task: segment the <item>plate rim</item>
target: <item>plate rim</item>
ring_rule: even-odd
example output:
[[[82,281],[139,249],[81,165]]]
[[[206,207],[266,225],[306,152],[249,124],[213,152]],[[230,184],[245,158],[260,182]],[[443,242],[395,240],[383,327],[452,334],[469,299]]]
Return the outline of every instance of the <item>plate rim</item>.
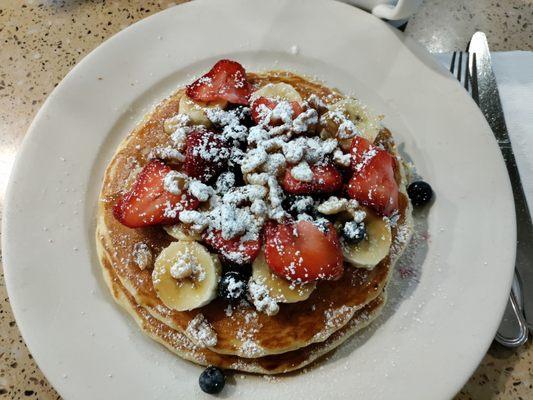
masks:
[[[20,166],[24,161],[24,153],[39,132],[38,126],[50,105],[61,92],[64,83],[77,74],[94,54],[100,51],[102,47],[129,34],[131,29],[137,29],[144,24],[148,24],[160,17],[160,15],[175,12],[185,7],[200,8],[207,6],[215,2],[212,0],[197,0],[191,2],[180,4],[154,14],[129,26],[107,39],[86,55],[67,73],[60,83],[51,93],[38,111],[24,136],[12,168],[5,196],[4,215],[2,219],[2,233],[10,232],[10,225],[13,221],[12,204],[16,203],[14,186],[19,175]],[[17,296],[14,289],[11,276],[12,266],[16,261],[12,260],[8,235],[3,233],[1,242],[3,255],[3,264],[6,286],[17,325],[28,347],[32,353],[33,344],[27,341],[25,332],[27,328],[25,323],[20,324],[21,318],[21,312],[17,310]],[[417,44],[409,38],[404,38],[407,46],[410,50],[416,49],[423,52],[425,57],[423,61],[428,63],[438,70],[442,68],[437,62]],[[54,382],[54,388],[60,392],[61,385],[56,384],[59,379],[50,377],[43,368],[42,371],[50,382]],[[485,342],[485,350],[477,361],[477,365],[489,347],[492,340]],[[336,3],[334,0],[315,0],[315,3]],[[466,376],[456,391],[468,380],[470,376]],[[40,356],[34,355],[35,360],[40,366]],[[337,3],[344,7],[349,8],[353,11],[352,7],[343,3]],[[510,192],[510,185],[507,181],[507,191]],[[503,313],[505,302],[501,308],[501,315]],[[514,219],[511,227],[516,228]],[[512,268],[508,276],[512,276]],[[234,0],[235,4],[240,0]],[[356,10],[363,14],[363,11]]]

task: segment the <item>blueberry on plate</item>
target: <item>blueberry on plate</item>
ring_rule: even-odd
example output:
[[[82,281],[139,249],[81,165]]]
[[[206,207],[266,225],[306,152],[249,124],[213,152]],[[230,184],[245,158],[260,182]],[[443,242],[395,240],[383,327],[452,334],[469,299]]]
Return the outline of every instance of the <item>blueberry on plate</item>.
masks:
[[[345,241],[350,244],[356,244],[360,242],[365,238],[367,233],[366,228],[364,223],[358,223],[354,221],[347,221],[342,228],[342,236]]]
[[[205,369],[201,374],[199,378],[199,385],[202,391],[209,394],[215,394],[220,392],[223,388],[225,384],[225,377],[223,373],[218,367],[210,366]]]
[[[218,288],[218,296],[226,300],[235,301],[243,298],[246,292],[247,286],[247,281],[244,275],[237,271],[228,271],[223,274],[219,283]]]
[[[433,191],[430,185],[423,181],[415,181],[408,186],[407,191],[409,197],[411,201],[414,206],[422,206],[430,202],[433,196]]]

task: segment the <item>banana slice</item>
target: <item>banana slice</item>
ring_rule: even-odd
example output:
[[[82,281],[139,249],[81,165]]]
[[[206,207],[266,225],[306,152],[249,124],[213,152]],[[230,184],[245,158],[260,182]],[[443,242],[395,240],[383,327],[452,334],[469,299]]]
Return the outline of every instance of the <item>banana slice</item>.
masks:
[[[191,310],[206,305],[216,297],[218,283],[220,278],[221,268],[218,258],[212,255],[198,242],[181,240],[172,243],[160,253],[155,262],[152,278],[154,287],[158,296],[167,307],[179,311]]]
[[[284,83],[274,83],[276,84],[269,83],[256,91],[251,95],[251,99],[253,100],[259,97],[263,97],[271,99],[278,99],[288,101],[295,101],[301,103],[302,99],[299,93],[290,84]]]
[[[179,105],[179,113],[187,115],[190,117],[190,123],[193,125],[204,125],[207,127],[213,126],[211,122],[207,117],[206,110],[210,108],[224,108],[227,104],[225,101],[219,102],[202,103],[194,101],[187,96],[183,95],[180,100]]]
[[[356,99],[350,98],[345,98],[329,106],[330,111],[323,116],[323,125],[326,130],[331,133],[338,133],[340,143],[342,148],[346,151],[351,146],[352,137],[342,137],[353,135],[353,125],[361,135],[372,143],[381,129],[380,123],[378,118],[370,114]],[[341,127],[341,132],[338,131]]]
[[[198,233],[192,231],[182,224],[177,224],[173,225],[164,226],[163,228],[169,235],[178,240],[191,241],[199,241],[202,239]]]
[[[257,283],[264,285],[269,291],[270,297],[279,303],[292,303],[307,300],[316,287],[316,283],[298,284],[291,285],[290,282],[272,273],[266,262],[263,251],[254,261],[252,267],[252,279]]]
[[[356,244],[351,244],[341,241],[341,246],[343,251],[344,259],[354,266],[371,269],[381,261],[389,252],[391,246],[392,240],[391,230],[389,224],[382,218],[377,215],[372,211],[368,209],[366,210],[366,217],[364,221],[367,234],[366,238],[362,241]]]

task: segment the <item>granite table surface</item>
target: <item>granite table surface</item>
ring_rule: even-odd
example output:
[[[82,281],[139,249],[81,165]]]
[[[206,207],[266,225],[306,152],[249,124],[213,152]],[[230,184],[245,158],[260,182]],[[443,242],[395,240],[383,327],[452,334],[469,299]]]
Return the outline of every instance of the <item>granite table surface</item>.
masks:
[[[5,190],[12,164],[28,126],[41,105],[54,88],[77,62],[106,39],[131,24],[163,9],[178,4],[183,1],[144,1],[140,0],[88,1],[77,0],[61,1],[1,0],[0,5],[0,213],[4,200]],[[477,30],[486,32],[492,50],[533,50],[533,0],[426,0],[407,26],[406,33],[432,52],[450,51],[464,48],[470,36]],[[11,310],[3,278],[3,270],[0,265],[0,399],[59,399],[60,397],[47,381],[29,353],[19,332]],[[533,349],[530,343],[516,350],[508,350],[494,343],[473,375],[457,396],[456,400],[477,399],[533,399]]]

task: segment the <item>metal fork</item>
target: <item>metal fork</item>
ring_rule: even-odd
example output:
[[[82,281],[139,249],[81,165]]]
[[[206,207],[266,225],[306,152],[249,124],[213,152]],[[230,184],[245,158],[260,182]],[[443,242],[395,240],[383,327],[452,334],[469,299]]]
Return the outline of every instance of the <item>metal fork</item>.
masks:
[[[524,344],[528,338],[528,331],[521,306],[522,302],[519,280],[515,271],[512,288],[504,315],[495,338],[497,342],[507,347],[518,347]],[[479,106],[479,97],[476,64],[476,53],[471,58],[469,52],[454,51],[450,66],[450,72],[461,84]]]

